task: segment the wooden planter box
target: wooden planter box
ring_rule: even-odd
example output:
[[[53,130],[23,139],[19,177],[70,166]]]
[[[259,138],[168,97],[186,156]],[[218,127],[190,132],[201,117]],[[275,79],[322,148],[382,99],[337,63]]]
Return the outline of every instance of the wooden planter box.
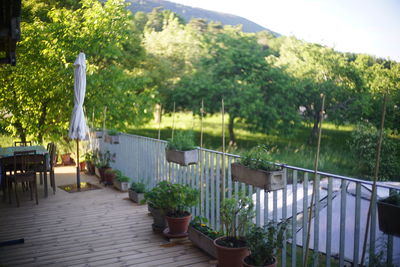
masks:
[[[135,191],[129,188],[128,191],[129,197],[132,201],[137,203],[140,204],[144,198],[144,193],[138,193]]]
[[[121,182],[116,179],[114,179],[113,182],[114,187],[121,191],[126,192],[128,191],[129,187],[129,182]]]
[[[183,166],[191,165],[192,164],[197,164],[198,160],[198,151],[196,150],[183,151],[171,150],[166,150],[166,160],[169,162],[173,162]]]
[[[189,226],[188,230],[189,238],[192,242],[192,243],[211,256],[215,258],[217,258],[216,248],[214,245],[214,240],[204,234],[191,226]]]
[[[90,132],[91,139],[92,138],[102,138],[103,136],[103,131],[93,131],[95,132]]]
[[[104,141],[107,143],[114,144],[119,144],[119,135],[105,135]]]
[[[232,180],[256,186],[265,190],[268,191],[278,190],[284,188],[284,170],[276,171],[271,171],[257,170],[249,168],[239,163],[232,163],[231,168]]]
[[[387,203],[380,201],[377,202],[378,209],[379,229],[383,232],[390,235],[399,236],[400,238],[400,207],[392,204]]]

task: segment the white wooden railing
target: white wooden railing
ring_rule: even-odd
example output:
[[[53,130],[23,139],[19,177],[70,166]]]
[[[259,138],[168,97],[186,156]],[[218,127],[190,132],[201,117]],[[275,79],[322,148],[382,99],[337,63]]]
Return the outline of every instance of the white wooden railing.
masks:
[[[154,187],[160,180],[168,180],[175,183],[187,184],[195,188],[201,189],[201,202],[199,206],[192,209],[192,213],[196,216],[200,215],[207,218],[211,227],[218,230],[221,228],[220,221],[220,201],[222,197],[222,179],[224,175],[226,188],[225,197],[238,197],[238,191],[244,191],[254,199],[256,210],[255,224],[262,225],[272,220],[276,221],[287,218],[291,219],[291,229],[282,252],[282,257],[279,262],[281,266],[301,266],[301,258],[305,255],[306,232],[302,229],[307,229],[313,183],[313,171],[288,165],[283,165],[286,174],[285,189],[269,192],[242,183],[232,182],[230,164],[238,160],[239,156],[206,149],[199,149],[199,164],[185,167],[166,162],[165,157],[166,141],[140,136],[120,133],[119,144],[104,143],[104,138],[91,140],[91,149],[98,149],[103,152],[109,151],[116,154],[112,167],[120,170],[134,181],[142,181],[150,188]],[[384,184],[378,184],[377,196],[371,196],[372,182],[323,172],[318,172],[316,181],[317,191],[312,220],[310,246],[312,250],[312,265],[344,266],[347,262],[359,267],[361,259],[369,204],[371,199],[375,199],[387,196],[391,190],[400,190],[399,186]],[[369,262],[369,255],[378,255],[382,252],[380,260],[400,267],[400,238],[381,233],[378,226],[376,205],[372,205],[371,216],[371,225],[367,241],[368,247],[365,262]]]

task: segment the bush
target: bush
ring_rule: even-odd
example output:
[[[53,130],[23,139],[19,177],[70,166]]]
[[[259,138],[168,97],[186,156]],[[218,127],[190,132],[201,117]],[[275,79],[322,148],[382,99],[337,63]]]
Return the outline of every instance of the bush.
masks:
[[[371,178],[374,174],[376,158],[376,149],[379,136],[379,132],[376,127],[369,123],[364,124],[358,124],[355,129],[351,134],[351,138],[349,145],[358,160],[358,164],[362,174]],[[383,137],[379,174],[380,180],[400,181],[400,146],[398,142],[392,138],[391,139],[385,130]]]
[[[273,171],[280,170],[281,168],[273,163],[272,162],[272,158],[266,146],[259,145],[242,154],[241,158],[240,159],[240,163],[243,165],[253,169],[259,169],[267,171]]]
[[[184,151],[196,149],[196,146],[194,140],[194,136],[193,132],[189,131],[185,132],[186,131],[181,131],[177,132],[174,138],[175,139],[169,139],[168,142],[167,149],[170,150],[175,150]]]
[[[131,187],[130,185],[131,190],[135,191],[137,193],[145,193],[146,191],[146,187],[144,183],[140,182],[132,182]]]

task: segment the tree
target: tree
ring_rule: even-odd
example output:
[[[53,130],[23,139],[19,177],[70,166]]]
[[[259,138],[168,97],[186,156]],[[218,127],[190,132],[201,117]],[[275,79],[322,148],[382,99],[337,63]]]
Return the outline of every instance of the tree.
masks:
[[[236,28],[226,27],[220,30],[213,29],[207,33],[204,43],[207,52],[194,67],[194,71],[184,76],[175,90],[171,92],[171,100],[177,103],[179,107],[199,112],[200,102],[203,98],[208,113],[221,112],[221,98],[225,103],[225,112],[229,114],[228,124],[230,144],[236,144],[234,129],[235,120],[241,120],[247,122],[254,127],[266,130],[275,129],[280,122],[285,122],[294,118],[293,109],[279,107],[280,101],[287,96],[286,87],[281,82],[283,73],[278,69],[272,69],[265,59],[268,54],[266,50],[258,44],[254,35],[245,34]]]
[[[12,132],[19,135],[21,139],[25,139],[28,134],[40,141],[45,137],[65,135],[71,111],[73,107],[73,63],[79,51],[84,51],[87,58],[87,90],[85,105],[87,111],[91,111],[96,107],[108,106],[110,122],[109,126],[121,128],[126,127],[126,121],[133,123],[139,123],[152,115],[145,112],[146,107],[151,108],[152,96],[151,90],[143,87],[145,78],[138,75],[137,67],[144,55],[140,36],[133,31],[132,20],[122,0],[101,3],[94,0],[83,0],[77,5],[60,7],[51,2],[47,6],[45,1],[34,2],[28,1],[31,11],[29,21],[21,23],[22,32],[23,36],[18,48],[18,67],[7,66],[0,69],[1,93],[0,105],[4,113],[9,115],[6,120],[9,125],[8,129]],[[41,12],[38,16],[37,9],[47,7],[47,13]],[[139,103],[141,108],[136,108]]]

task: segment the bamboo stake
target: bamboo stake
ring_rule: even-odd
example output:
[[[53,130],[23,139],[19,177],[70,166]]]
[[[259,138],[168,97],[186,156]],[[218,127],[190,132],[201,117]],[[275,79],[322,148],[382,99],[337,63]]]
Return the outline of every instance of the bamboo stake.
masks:
[[[203,204],[202,206],[203,200],[203,192],[202,194],[203,188],[203,166],[200,159],[199,163],[201,164],[200,169],[200,192],[201,200],[199,204],[200,206],[200,216],[203,216]],[[200,113],[200,131],[201,129],[200,138],[200,148],[203,148],[203,125],[204,107],[204,99],[202,99]],[[202,150],[200,150],[200,158],[202,158]]]
[[[361,265],[362,267],[364,262],[366,251],[366,247],[371,217],[371,211],[372,205],[375,205],[376,187],[376,183],[378,178],[380,163],[380,159],[382,142],[383,136],[384,126],[386,111],[387,100],[387,96],[385,93],[383,104],[380,128],[380,130],[377,147],[376,150],[376,158],[373,185],[372,187],[371,198],[368,211],[367,218],[366,231],[365,229],[363,248],[361,261]]]
[[[159,108],[160,120],[159,118],[158,127],[158,140],[160,140],[160,135],[161,121],[162,104],[160,104],[158,108]]]
[[[224,100],[222,97],[222,153],[223,151],[222,158],[222,173],[221,177],[222,181],[222,196],[221,200],[223,201],[225,198],[225,136],[224,117]]]
[[[173,115],[172,113],[173,118],[172,127],[172,141],[174,137],[174,133],[175,121],[175,103],[174,101],[173,108]]]
[[[157,142],[157,152],[158,152],[156,157],[157,175],[157,181],[160,181],[160,162],[159,158],[160,152],[160,143],[161,142]],[[158,140],[160,141],[160,130],[161,126],[162,108],[162,104],[161,104],[158,106],[159,110],[159,114],[158,129]]]
[[[306,246],[306,250],[303,262],[303,266],[307,266],[308,264],[309,245],[310,241],[311,222],[312,220],[312,212],[314,203],[315,193],[317,189],[316,186],[317,175],[319,158],[320,150],[321,137],[323,120],[323,114],[325,106],[325,95],[321,93],[322,100],[322,104],[319,116],[320,116],[320,125],[318,135],[317,151],[315,160],[314,165],[314,175],[313,190],[311,198],[310,211],[308,224],[307,235]]]

